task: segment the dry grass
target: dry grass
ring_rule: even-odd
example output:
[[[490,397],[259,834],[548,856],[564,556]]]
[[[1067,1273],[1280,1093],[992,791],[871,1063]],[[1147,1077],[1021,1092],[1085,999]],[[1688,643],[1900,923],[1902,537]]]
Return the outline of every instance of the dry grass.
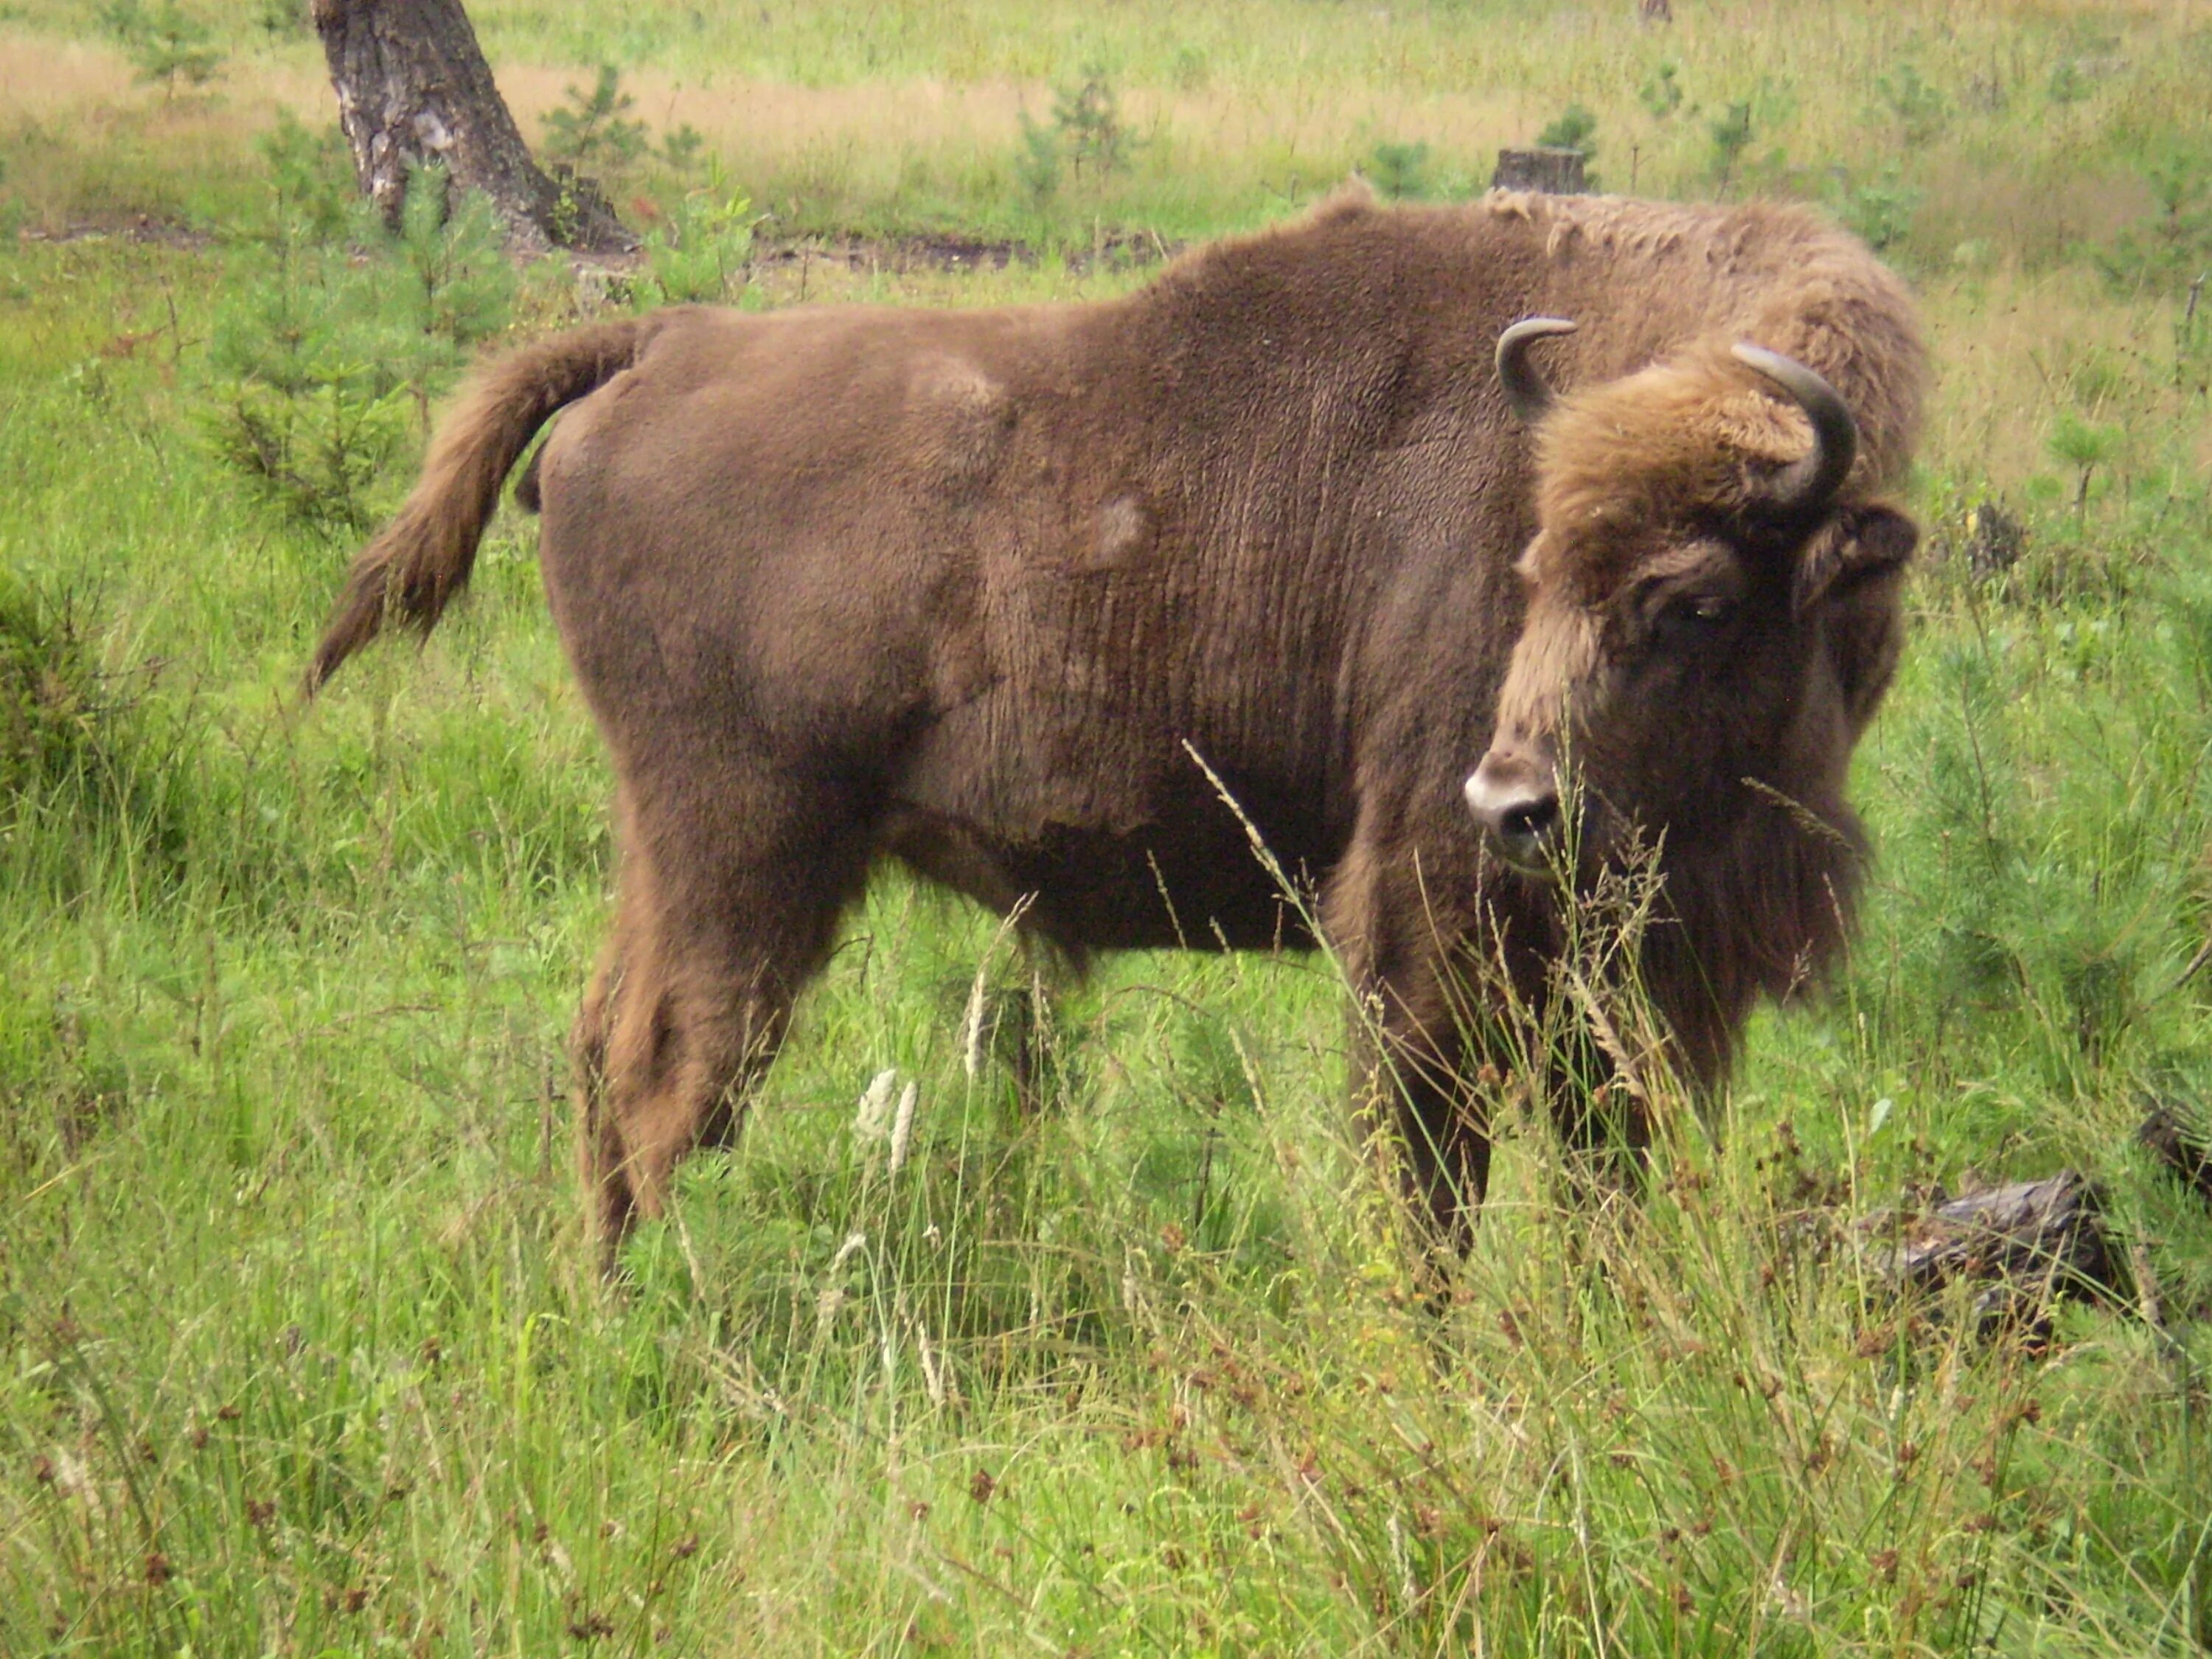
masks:
[[[184,130],[197,125],[221,126],[235,132],[254,131],[281,106],[305,118],[334,118],[328,76],[310,48],[230,59],[219,79],[202,92],[182,92],[167,101],[159,88],[141,82],[128,57],[118,46],[99,40],[59,38],[16,23],[0,22],[0,128],[16,128],[33,122],[76,128],[77,123],[168,104],[168,118]]]
[[[2197,430],[2187,422],[2188,396],[2170,384],[2174,307],[2164,300],[2116,301],[2100,279],[2076,269],[2038,273],[2000,272],[1987,278],[1950,276],[1928,285],[1923,295],[1935,331],[1941,380],[1932,407],[1924,453],[1926,463],[1950,478],[1984,480],[2000,489],[2016,489],[2034,475],[2051,470],[2044,445],[2056,416],[2069,410],[2100,422],[2124,421],[2152,445]]]
[[[165,99],[159,89],[141,83],[124,52],[105,42],[60,39],[15,24],[0,24],[0,158],[8,189],[47,230],[149,214],[158,218],[192,217],[222,228],[225,206],[240,192],[252,162],[252,142],[284,107],[317,122],[332,118],[328,79],[304,57],[234,60],[223,78],[206,90]]]

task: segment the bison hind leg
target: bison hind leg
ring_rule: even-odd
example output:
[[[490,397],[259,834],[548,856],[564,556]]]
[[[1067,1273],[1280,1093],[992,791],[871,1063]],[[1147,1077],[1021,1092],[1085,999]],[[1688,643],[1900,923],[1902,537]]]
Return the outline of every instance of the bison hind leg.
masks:
[[[603,1266],[612,1267],[612,1249],[629,1231],[634,1215],[629,1182],[621,1176],[621,1140],[610,1115],[607,1084],[607,1058],[622,970],[617,941],[610,941],[570,1030],[569,1048],[574,1081],[577,1166],[586,1189],[591,1223],[608,1256]]]
[[[744,1102],[781,1047],[794,998],[826,961],[840,913],[858,889],[864,866],[831,832],[810,842],[781,838],[772,849],[724,848],[720,857],[684,856],[673,878],[647,863],[632,836],[623,858],[613,938],[574,1024],[579,1165],[608,1267],[635,1223],[664,1212],[677,1166],[692,1150],[726,1144],[739,1127]],[[665,834],[653,840],[665,868],[678,842]]]
[[[1066,1028],[1064,1000],[1079,987],[1087,974],[1088,960],[1033,927],[1019,926],[1011,974],[1002,978],[992,973],[997,943],[979,963],[959,1024],[964,1062],[971,1077],[995,1066],[1010,1085],[1014,1111],[1023,1122],[1039,1118],[1070,1089],[1071,1035]]]

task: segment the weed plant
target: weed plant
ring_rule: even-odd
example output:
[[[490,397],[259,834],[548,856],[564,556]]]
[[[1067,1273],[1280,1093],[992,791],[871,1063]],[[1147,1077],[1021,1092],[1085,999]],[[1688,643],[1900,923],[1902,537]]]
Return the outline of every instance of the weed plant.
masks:
[[[722,177],[719,167],[709,167],[707,182],[683,196],[663,221],[647,234],[644,245],[645,269],[634,283],[634,298],[645,309],[665,303],[719,302],[738,297],[749,264],[757,223],[750,199]]]

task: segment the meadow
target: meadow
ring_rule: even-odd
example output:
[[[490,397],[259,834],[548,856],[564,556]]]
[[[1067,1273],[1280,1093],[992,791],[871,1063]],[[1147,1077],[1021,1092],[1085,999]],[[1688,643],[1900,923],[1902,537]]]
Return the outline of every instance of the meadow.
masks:
[[[647,145],[609,161],[617,204],[659,240],[632,278],[549,262],[517,276],[450,226],[390,246],[348,216],[319,50],[289,4],[204,7],[211,79],[143,80],[147,7],[5,0],[0,30],[0,1653],[88,1654],[2185,1654],[2212,1649],[2212,1213],[2135,1144],[2148,1108],[2212,1118],[2212,19],[2196,3],[1675,4],[1676,21],[1492,0],[937,1],[476,0],[483,44],[532,141],[611,64]],[[1823,203],[1917,283],[1941,375],[1911,501],[1925,526],[1906,665],[1855,771],[1879,860],[1851,963],[1820,998],[1758,1018],[1734,1085],[1705,1113],[1663,1092],[1650,1194],[1633,1208],[1572,1203],[1547,1129],[1509,1114],[1488,1208],[1448,1299],[1425,1295],[1420,1247],[1346,1121],[1344,1000],[1326,957],[1128,956],[1048,992],[994,918],[887,875],[872,887],[732,1150],[690,1163],[672,1218],[637,1236],[613,1291],[595,1273],[570,1162],[564,1032],[608,915],[607,771],[544,611],[528,519],[502,513],[466,604],[428,647],[375,650],[310,708],[296,679],[360,532],[404,491],[427,415],[470,355],[593,310],[714,283],[736,303],[983,304],[1123,292],[1172,246],[1279,220],[1359,170],[1405,196],[1453,198],[1563,117],[1607,188],[1691,198],[1778,193]],[[1984,1333],[1966,1286],[1901,1306],[1882,1277],[1895,1220],[1944,1194],[2066,1169],[2094,1177],[2137,1282],[2028,1332]],[[1029,1006],[1043,1049],[1024,1101],[1003,1023]],[[861,1101],[914,1086],[906,1137]]]

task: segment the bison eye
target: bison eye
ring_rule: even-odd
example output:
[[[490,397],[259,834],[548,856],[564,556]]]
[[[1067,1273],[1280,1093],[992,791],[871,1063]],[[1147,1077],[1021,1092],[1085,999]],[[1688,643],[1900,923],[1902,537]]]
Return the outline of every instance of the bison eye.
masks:
[[[1692,649],[1718,636],[1734,613],[1734,601],[1711,593],[1680,596],[1662,607],[1654,622],[1654,642],[1662,649]]]

